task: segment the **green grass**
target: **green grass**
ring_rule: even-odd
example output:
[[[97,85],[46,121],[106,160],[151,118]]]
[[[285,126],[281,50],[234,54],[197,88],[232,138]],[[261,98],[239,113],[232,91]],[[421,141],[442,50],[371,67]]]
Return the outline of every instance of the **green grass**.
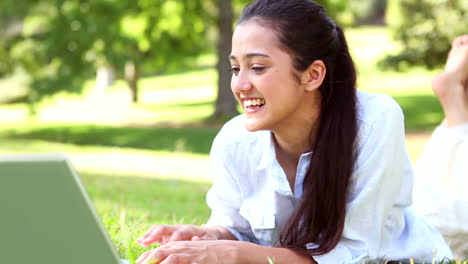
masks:
[[[209,187],[210,177],[208,154],[211,143],[221,124],[207,124],[206,119],[214,111],[213,104],[216,93],[216,74],[213,68],[163,76],[146,77],[141,80],[140,104],[130,104],[130,95],[123,81],[118,81],[103,94],[95,94],[93,81],[88,81],[82,95],[61,94],[47,99],[39,105],[37,117],[29,118],[25,104],[17,104],[0,106],[0,152],[4,154],[59,152],[69,155],[76,166],[93,201],[122,258],[136,259],[144,250],[133,241],[154,223],[170,224],[181,223],[200,224],[205,222],[209,213],[204,201],[204,196]],[[386,53],[401,48],[390,40],[388,32],[381,28],[348,29],[347,35],[359,72],[359,90],[387,93],[394,97],[405,111],[407,131],[425,134],[437,125],[443,117],[439,103],[430,90],[430,81],[435,72],[417,68],[401,73],[380,71],[376,66],[376,61]],[[424,139],[409,140],[410,152],[414,161],[424,144]],[[6,93],[4,88],[16,82],[0,81],[0,92]]]
[[[120,175],[116,177],[110,174],[85,173],[81,174],[82,178],[103,222],[119,252],[122,258],[133,260],[148,249],[140,246],[134,242],[153,224],[181,223],[188,224],[204,224],[208,218],[210,212],[206,206],[201,206],[204,202],[204,197],[210,185],[205,182],[191,181],[176,179],[160,179],[149,177],[136,177],[132,175]]]

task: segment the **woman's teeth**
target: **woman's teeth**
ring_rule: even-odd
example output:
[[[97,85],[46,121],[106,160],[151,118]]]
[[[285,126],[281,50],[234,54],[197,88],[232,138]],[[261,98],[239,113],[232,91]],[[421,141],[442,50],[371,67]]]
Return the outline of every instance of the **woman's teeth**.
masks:
[[[264,99],[253,99],[249,100],[245,100],[244,103],[244,107],[258,107],[262,106],[266,103]]]

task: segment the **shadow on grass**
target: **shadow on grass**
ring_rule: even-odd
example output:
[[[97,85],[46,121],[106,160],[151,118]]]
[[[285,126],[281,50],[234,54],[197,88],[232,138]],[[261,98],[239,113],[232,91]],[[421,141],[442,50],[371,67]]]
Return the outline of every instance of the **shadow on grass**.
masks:
[[[124,147],[151,150],[176,151],[206,154],[209,153],[210,147],[218,129],[207,127],[120,127],[89,125],[65,125],[61,126],[37,126],[18,129],[10,129],[2,132],[0,136],[13,139],[31,139],[44,140],[50,142],[66,143],[80,145],[92,145],[103,146]]]
[[[394,96],[395,100],[399,103],[403,110],[405,117],[405,123],[406,131],[415,132],[423,132],[431,131],[443,120],[444,116],[443,111],[438,100],[435,96],[429,95],[406,95],[404,96]]]

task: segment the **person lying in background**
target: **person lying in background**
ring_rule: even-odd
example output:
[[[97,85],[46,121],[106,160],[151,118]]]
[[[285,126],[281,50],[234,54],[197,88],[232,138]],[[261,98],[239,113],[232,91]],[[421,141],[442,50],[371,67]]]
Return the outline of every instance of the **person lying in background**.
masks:
[[[468,34],[456,38],[453,42],[444,71],[436,76],[432,82],[432,87],[444,110],[445,119],[434,131],[421,156],[414,166],[415,174],[415,199],[414,207],[424,215],[443,235],[458,259],[468,259]]]

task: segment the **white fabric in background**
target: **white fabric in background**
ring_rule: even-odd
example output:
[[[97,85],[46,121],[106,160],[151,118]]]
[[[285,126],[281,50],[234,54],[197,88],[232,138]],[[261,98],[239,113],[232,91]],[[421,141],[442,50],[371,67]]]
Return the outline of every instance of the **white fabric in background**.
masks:
[[[425,216],[444,236],[447,242],[451,247],[455,255],[460,259],[468,258],[468,123],[454,128],[447,128],[444,123],[437,127],[421,156],[415,165],[415,187],[414,208]]]

